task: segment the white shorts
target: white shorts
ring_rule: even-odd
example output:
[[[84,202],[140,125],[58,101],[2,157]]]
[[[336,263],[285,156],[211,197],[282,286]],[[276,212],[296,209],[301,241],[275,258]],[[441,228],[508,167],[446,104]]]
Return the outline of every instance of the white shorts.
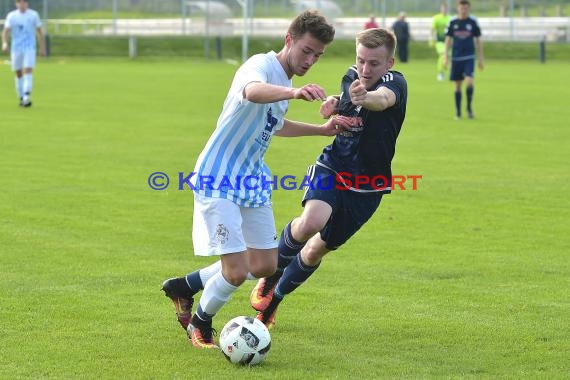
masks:
[[[36,51],[28,49],[23,51],[11,51],[11,62],[13,71],[16,71],[28,68],[34,68],[36,61]]]
[[[245,251],[247,247],[258,249],[272,249],[277,247],[278,243],[272,206],[265,206],[253,208],[241,207],[229,200],[220,198],[210,198],[194,193],[194,208],[192,236],[195,255],[202,256],[220,255]]]

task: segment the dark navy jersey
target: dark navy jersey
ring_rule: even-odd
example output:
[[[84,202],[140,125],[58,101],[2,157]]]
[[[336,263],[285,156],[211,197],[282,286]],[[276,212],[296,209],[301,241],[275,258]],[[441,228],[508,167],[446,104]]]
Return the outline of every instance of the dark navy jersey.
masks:
[[[463,60],[475,58],[475,48],[474,37],[481,37],[481,31],[477,22],[476,19],[471,16],[465,19],[460,19],[456,17],[452,18],[447,29],[446,35],[453,38],[452,53],[452,60]]]
[[[374,85],[373,91],[384,86],[393,91],[396,97],[395,105],[383,111],[371,111],[351,103],[349,87],[359,77],[355,66],[351,66],[343,78],[341,84],[341,92],[338,111],[340,115],[360,118],[362,122],[360,126],[347,129],[336,136],[332,144],[327,146],[317,160],[317,164],[328,168],[338,173],[345,172],[353,176],[361,175],[373,178],[377,176],[375,183],[376,189],[371,185],[359,186],[360,190],[368,191],[381,189],[385,192],[391,192],[391,162],[394,156],[396,141],[405,118],[407,99],[407,84],[403,75],[396,71],[389,71]],[[385,178],[388,182],[387,184],[381,177]]]

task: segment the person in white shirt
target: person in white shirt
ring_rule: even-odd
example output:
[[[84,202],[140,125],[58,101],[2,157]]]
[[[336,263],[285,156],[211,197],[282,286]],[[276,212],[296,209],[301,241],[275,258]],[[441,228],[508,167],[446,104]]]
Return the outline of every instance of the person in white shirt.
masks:
[[[6,54],[10,49],[12,69],[15,73],[15,84],[17,93],[20,101],[19,105],[25,107],[31,107],[31,94],[33,85],[32,74],[36,62],[37,46],[36,37],[39,42],[40,54],[45,57],[45,50],[44,39],[40,17],[36,11],[28,7],[28,0],[16,0],[16,9],[8,13],[2,34],[2,49]],[[8,50],[8,40],[11,39],[11,46]]]
[[[272,184],[265,182],[273,179],[264,157],[273,135],[289,137],[315,135],[334,136],[349,125],[343,116],[332,117],[321,126],[285,119],[290,99],[326,101],[325,89],[316,84],[307,84],[298,88],[292,86],[292,76],[303,76],[319,59],[334,36],[334,28],[318,11],[306,10],[293,20],[285,36],[285,44],[281,51],[255,55],[248,59],[236,72],[215,129],[198,159],[193,173],[184,183],[194,191],[193,243],[195,255],[202,256],[220,255],[220,260],[185,276],[164,281],[162,289],[174,303],[178,321],[186,331],[193,345],[199,348],[216,348],[212,318],[228,302],[232,295],[245,280],[258,278],[273,274],[277,266],[277,235],[271,201]],[[193,297],[203,289],[195,314],[192,315]]]

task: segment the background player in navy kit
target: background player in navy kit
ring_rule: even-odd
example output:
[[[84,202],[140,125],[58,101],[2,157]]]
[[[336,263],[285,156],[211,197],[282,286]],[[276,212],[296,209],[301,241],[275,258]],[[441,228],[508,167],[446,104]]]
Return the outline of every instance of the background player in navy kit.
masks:
[[[466,80],[467,114],[469,118],[475,118],[471,107],[474,89],[474,72],[475,48],[477,51],[477,55],[479,68],[483,71],[484,65],[483,45],[480,37],[481,31],[477,22],[474,18],[470,16],[470,2],[467,0],[459,0],[457,4],[457,11],[458,15],[451,20],[446,34],[444,58],[444,67],[448,66],[448,55],[449,49],[453,42],[452,53],[452,60],[450,80],[455,81],[455,95],[456,119],[461,118],[462,86],[463,80]]]
[[[294,290],[314,273],[327,253],[341,246],[372,216],[380,204],[383,194],[391,192],[391,184],[381,180],[343,190],[338,188],[335,178],[341,172],[373,178],[382,176],[389,180],[392,176],[391,161],[394,155],[396,141],[405,117],[407,98],[407,83],[401,73],[390,70],[394,63],[396,39],[393,33],[384,29],[376,28],[359,32],[356,39],[356,65],[350,67],[341,82],[341,96],[329,97],[321,107],[321,114],[325,119],[334,114],[352,117],[351,125],[336,136],[332,144],[324,148],[315,165],[308,168],[313,186],[308,188],[303,200],[303,214],[293,220],[283,229],[279,243],[278,269],[274,275],[259,280],[250,297],[251,306],[258,311],[257,317],[269,327],[273,326],[277,307],[283,298]]]

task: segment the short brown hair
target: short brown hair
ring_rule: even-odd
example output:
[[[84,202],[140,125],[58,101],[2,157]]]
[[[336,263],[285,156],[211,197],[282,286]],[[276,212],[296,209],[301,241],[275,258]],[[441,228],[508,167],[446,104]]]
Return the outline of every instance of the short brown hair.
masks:
[[[367,48],[373,49],[378,47],[385,46],[388,52],[390,57],[393,57],[395,52],[396,46],[396,38],[394,34],[390,31],[382,28],[373,28],[364,30],[358,33],[356,37],[356,43],[361,44]]]
[[[306,10],[298,15],[292,22],[287,32],[296,40],[300,38],[307,33],[309,33],[323,44],[329,44],[334,39],[335,31],[334,27],[329,23],[325,17],[320,14],[317,10]]]
[[[465,5],[470,6],[470,4],[469,0],[460,0],[456,3],[459,5]]]

